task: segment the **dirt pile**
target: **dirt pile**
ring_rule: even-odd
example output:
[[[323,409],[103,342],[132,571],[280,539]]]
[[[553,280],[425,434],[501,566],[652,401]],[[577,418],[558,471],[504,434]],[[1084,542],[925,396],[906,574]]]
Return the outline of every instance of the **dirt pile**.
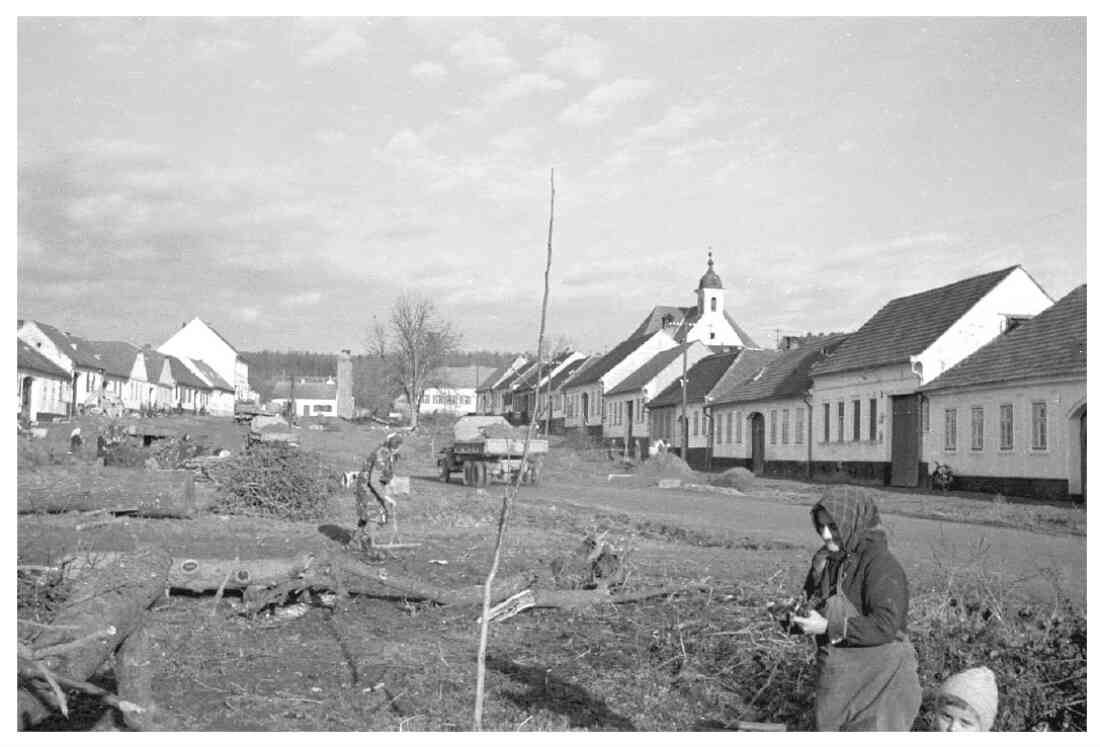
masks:
[[[642,462],[636,469],[630,479],[631,483],[639,485],[655,485],[659,480],[668,479],[679,479],[685,482],[694,482],[699,480],[699,476],[685,461],[675,454],[666,453],[656,455]]]
[[[750,490],[754,483],[755,479],[755,475],[749,470],[742,467],[734,467],[711,478],[709,484],[720,487],[731,487],[743,492]]]

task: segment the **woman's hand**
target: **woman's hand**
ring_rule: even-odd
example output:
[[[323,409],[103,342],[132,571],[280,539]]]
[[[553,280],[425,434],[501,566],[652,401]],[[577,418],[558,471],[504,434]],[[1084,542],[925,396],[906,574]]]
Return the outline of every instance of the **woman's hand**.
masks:
[[[790,616],[792,623],[797,624],[802,630],[806,634],[818,635],[826,633],[828,624],[827,619],[815,610],[810,610],[807,616],[804,617],[795,615]]]

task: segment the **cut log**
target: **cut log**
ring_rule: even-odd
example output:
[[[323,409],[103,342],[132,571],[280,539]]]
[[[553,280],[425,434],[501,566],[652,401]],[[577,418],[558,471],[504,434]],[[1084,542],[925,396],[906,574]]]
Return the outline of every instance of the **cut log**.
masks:
[[[86,511],[124,506],[134,508],[148,516],[159,515],[169,517],[189,516],[209,506],[216,495],[213,486],[195,484],[193,473],[187,470],[164,470],[152,471],[113,467],[102,468],[83,464],[75,466],[46,466],[31,470],[20,470],[17,477],[17,504],[19,513],[57,513],[71,511]]]
[[[530,588],[513,595],[490,610],[489,616],[490,622],[499,622],[530,608],[550,608],[570,610],[582,609],[593,605],[610,603],[615,604],[630,603],[687,591],[707,590],[711,586],[702,584],[640,590],[628,593],[611,593],[605,588],[586,590],[565,590]]]
[[[75,581],[70,594],[47,629],[33,641],[32,648],[39,650],[62,645],[86,636],[86,641],[76,648],[66,647],[63,652],[41,660],[50,670],[72,680],[86,681],[127,637],[142,624],[145,611],[164,591],[171,559],[161,548],[143,548],[137,551],[119,556],[84,573]],[[23,729],[44,719],[56,709],[57,702],[48,685],[38,680],[24,680],[18,694],[18,722]],[[113,627],[115,634],[100,636],[90,634]]]
[[[117,695],[122,700],[140,704],[143,708],[142,712],[132,711],[123,713],[124,721],[129,728],[141,731],[172,731],[177,729],[174,719],[157,706],[153,698],[152,682],[155,672],[152,641],[147,626],[142,626],[124,641],[117,654],[115,669],[117,683]]]

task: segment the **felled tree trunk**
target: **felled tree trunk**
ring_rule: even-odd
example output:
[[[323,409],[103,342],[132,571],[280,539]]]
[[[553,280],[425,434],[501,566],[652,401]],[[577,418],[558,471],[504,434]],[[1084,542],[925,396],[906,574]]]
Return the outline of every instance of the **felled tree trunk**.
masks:
[[[143,626],[126,638],[118,651],[115,668],[117,683],[117,695],[123,700],[139,704],[144,708],[143,712],[124,712],[123,717],[126,725],[133,729],[141,731],[166,731],[175,730],[175,721],[157,706],[153,698],[152,685],[155,669],[152,662],[153,654],[152,642],[147,626]]]
[[[48,669],[70,679],[84,681],[91,677],[107,658],[127,637],[141,626],[146,610],[164,591],[171,559],[163,549],[144,548],[135,552],[122,555],[100,565],[77,578],[69,596],[47,630],[31,643],[34,650],[41,651],[80,639],[82,643],[40,660]],[[58,703],[48,684],[38,679],[20,682],[17,707],[20,727],[25,728],[43,720],[57,709]]]

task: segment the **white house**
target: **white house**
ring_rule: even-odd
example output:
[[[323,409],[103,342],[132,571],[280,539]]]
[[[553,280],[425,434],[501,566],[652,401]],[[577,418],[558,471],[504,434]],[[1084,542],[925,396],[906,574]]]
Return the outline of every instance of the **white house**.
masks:
[[[1051,299],[1019,265],[890,301],[827,357],[812,367],[814,414],[814,461],[825,463],[817,477],[916,487],[928,473],[921,466],[921,430],[922,414],[917,390],[994,338],[1017,320],[1034,316],[1051,305]]]
[[[138,348],[126,342],[89,340],[87,344],[94,358],[103,368],[104,383],[103,390],[119,399],[127,411],[139,412],[146,402],[148,381],[143,358],[139,354]]]
[[[32,422],[42,419],[52,419],[66,416],[69,410],[70,402],[66,397],[65,385],[70,381],[70,374],[23,340],[17,338],[17,390],[19,398],[19,413]]]
[[[782,351],[746,351],[712,392],[709,407],[712,426],[710,442],[711,466],[717,468],[743,467],[761,475],[803,478],[810,476],[814,456],[811,432],[813,411],[810,393],[812,383],[809,372],[812,365],[836,349],[847,336],[842,334],[807,337],[796,346]]]
[[[18,322],[17,337],[69,374],[69,380],[61,385],[61,396],[69,405],[69,411],[73,412],[90,401],[97,401],[103,386],[103,369],[101,364],[93,355],[87,341],[39,321],[27,320]]]
[[[206,414],[220,416],[233,416],[235,411],[236,391],[234,387],[218,375],[211,365],[204,361],[185,357],[182,361],[207,385],[209,392],[206,407]]]
[[[231,386],[236,400],[251,401],[257,399],[248,382],[248,364],[241,356],[238,350],[211,326],[196,316],[158,347],[157,351],[166,354],[189,359],[200,360],[210,366],[220,379]]]
[[[504,413],[504,400],[503,391],[499,388],[502,383],[512,378],[520,369],[528,364],[527,356],[519,355],[510,363],[497,369],[481,381],[476,390],[476,412],[483,415]]]
[[[176,383],[172,373],[172,369],[167,356],[157,352],[146,346],[140,350],[139,354],[143,361],[147,380],[147,391],[144,400],[145,406],[155,411],[166,411],[171,409],[175,406],[174,395],[176,388]]]
[[[286,380],[275,382],[270,402],[281,410],[294,400],[294,414],[299,417],[337,417],[338,390],[337,381],[333,378],[321,379],[297,378],[293,382]]]
[[[955,476],[953,488],[1048,498],[1086,498],[1087,287],[1082,285],[1030,320],[1020,322],[918,390],[927,399],[929,418],[923,434],[923,453],[929,465],[949,464]]]
[[[561,387],[568,402],[565,419],[565,430],[582,429],[591,436],[602,440],[605,420],[604,395],[658,353],[676,346],[676,342],[669,331],[659,330],[648,335],[632,337],[620,343],[589,366],[583,367]]]
[[[209,385],[201,378],[179,357],[168,355],[167,358],[170,369],[170,374],[174,385],[172,399],[172,406],[182,411],[192,413],[207,412],[210,398],[212,391]]]
[[[420,414],[433,413],[445,413],[455,415],[473,414],[476,409],[476,394],[479,383],[478,378],[482,375],[488,376],[493,372],[478,366],[466,366],[464,367],[442,367],[433,373],[432,380],[433,385],[425,388],[419,409]]]
[[[603,429],[604,437],[612,445],[639,455],[647,454],[650,440],[649,420],[646,416],[646,406],[654,397],[680,378],[685,368],[691,368],[698,362],[713,353],[710,347],[697,340],[659,352],[605,394],[605,404],[607,412]]]

